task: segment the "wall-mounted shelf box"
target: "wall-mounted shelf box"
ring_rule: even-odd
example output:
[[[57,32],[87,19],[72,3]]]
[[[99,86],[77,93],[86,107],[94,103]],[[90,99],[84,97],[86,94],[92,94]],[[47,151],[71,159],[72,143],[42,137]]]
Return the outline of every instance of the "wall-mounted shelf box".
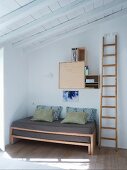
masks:
[[[78,54],[78,61],[85,61],[85,48],[77,48]]]
[[[76,62],[65,62],[59,63],[59,88],[62,89],[76,89],[74,88],[80,89],[84,88],[85,77],[84,74],[84,68],[85,64],[84,61],[80,61]]]
[[[100,79],[99,75],[86,75],[85,78],[85,88],[94,88],[98,89],[100,84]]]
[[[79,61],[77,62],[63,62],[59,63],[59,88],[62,89],[78,89],[91,88],[95,89],[94,88],[98,89],[99,87],[99,83],[100,85],[99,81],[100,81],[99,75],[86,75],[85,77],[84,73],[85,63],[84,61]]]
[[[99,88],[99,76],[97,75],[84,75],[86,74],[85,67],[85,48],[72,48],[72,61],[70,62],[63,62],[59,63],[59,88],[62,89],[76,89],[93,88]]]

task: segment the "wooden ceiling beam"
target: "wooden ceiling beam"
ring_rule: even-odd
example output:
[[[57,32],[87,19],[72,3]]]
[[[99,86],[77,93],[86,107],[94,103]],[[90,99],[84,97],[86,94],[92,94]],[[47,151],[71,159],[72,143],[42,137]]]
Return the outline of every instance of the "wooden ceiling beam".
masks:
[[[39,41],[44,38],[49,36],[49,37],[53,35],[54,33],[54,35],[58,32],[59,34],[59,32],[67,29],[71,27],[75,28],[76,26],[80,25],[84,25],[86,21],[88,21],[93,18],[96,18],[96,15],[100,15],[104,16],[103,15],[107,10],[107,8],[113,11],[117,7],[118,10],[118,7],[121,8],[120,1],[117,1],[116,6],[113,6],[114,2],[112,2],[103,6],[104,7],[99,7],[92,10],[92,11],[82,15],[83,16],[76,18],[78,19],[71,20],[62,24],[59,25],[51,29],[44,31],[43,32],[38,34],[38,33],[33,36],[33,35],[24,39],[23,39],[20,41],[12,43],[17,46],[24,46],[34,42]],[[126,5],[127,7],[127,3],[126,1]],[[124,5],[125,7],[125,2]]]
[[[52,13],[50,13],[41,17],[40,18],[35,20],[30,23],[23,26],[17,29],[12,31],[7,34],[0,37],[0,42],[3,42],[7,40],[21,35],[25,33],[25,32],[29,32],[34,29],[40,26],[45,23],[50,22],[50,21],[55,19],[61,16],[63,16],[71,11],[80,7],[87,2],[89,1],[87,0],[75,0],[75,1],[64,7],[60,8],[56,10]],[[47,5],[52,2],[54,1],[52,0],[36,0],[39,1],[38,4],[39,6],[39,4],[44,1],[46,6],[47,3]],[[18,10],[17,13],[24,13],[25,17],[26,15],[26,10],[22,10],[22,12]],[[27,7],[28,12],[32,15],[31,11],[32,11],[31,9]],[[11,14],[8,16],[8,20],[10,17],[10,21],[12,17],[12,14]],[[2,24],[2,19],[5,22],[2,16],[0,23]],[[34,8],[34,4],[32,4],[33,9]],[[41,8],[42,10],[42,8],[41,4],[39,8]],[[15,14],[16,15],[15,11],[13,14],[13,15]],[[42,3],[43,5],[44,7],[44,4]],[[13,18],[12,20],[14,21]],[[12,22],[11,20],[10,22]],[[6,24],[8,24],[7,22]],[[6,19],[7,21],[7,18]]]
[[[111,16],[103,17],[102,19],[95,22],[88,23],[88,25],[83,27],[79,27],[78,29],[73,30],[69,32],[70,31],[63,33],[65,34],[60,33],[62,34],[59,33],[59,35],[57,35],[52,38],[53,37],[48,38],[43,42],[42,40],[42,43],[38,43],[36,47],[35,43],[34,46],[31,44],[30,44],[27,46],[21,47],[23,48],[28,52],[30,52],[38,49],[51,44],[68,37],[73,36],[77,34],[82,33],[88,30],[89,29],[93,28],[93,26],[96,26],[101,23],[104,22],[108,21],[113,18],[117,18],[123,16],[123,15],[127,15],[127,9],[122,9],[120,13],[115,13]]]
[[[8,14],[1,17],[0,18],[0,29],[2,29],[15,22],[23,18],[24,18],[29,15],[33,15],[31,14],[41,9],[46,6],[51,4],[54,1],[50,0],[35,0],[31,2],[23,6],[22,6],[15,10],[9,13]]]

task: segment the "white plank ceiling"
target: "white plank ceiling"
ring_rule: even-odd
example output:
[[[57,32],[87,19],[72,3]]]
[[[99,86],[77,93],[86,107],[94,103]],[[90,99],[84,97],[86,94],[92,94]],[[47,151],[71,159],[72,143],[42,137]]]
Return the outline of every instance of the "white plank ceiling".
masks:
[[[53,43],[53,42],[66,36],[72,35],[78,32],[84,31],[94,24],[103,22],[114,18],[120,16],[127,14],[127,0],[0,0],[0,44],[10,41],[14,46],[27,48],[32,49],[39,46],[43,46],[49,43]]]

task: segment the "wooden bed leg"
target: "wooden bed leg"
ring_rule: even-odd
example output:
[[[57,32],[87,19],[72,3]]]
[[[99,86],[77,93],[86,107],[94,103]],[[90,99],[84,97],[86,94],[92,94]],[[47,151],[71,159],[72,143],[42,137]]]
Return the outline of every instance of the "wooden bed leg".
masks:
[[[13,144],[14,143],[14,139],[12,135],[13,133],[13,129],[11,127],[10,132],[10,143]]]
[[[96,146],[96,133],[94,133],[94,150]]]
[[[91,145],[90,143],[91,147],[91,155],[93,155],[94,151],[94,133],[91,137]]]
[[[14,139],[12,135],[10,137],[10,143],[13,144],[14,144]]]
[[[91,152],[91,145],[89,143],[88,148],[88,153],[90,156]]]

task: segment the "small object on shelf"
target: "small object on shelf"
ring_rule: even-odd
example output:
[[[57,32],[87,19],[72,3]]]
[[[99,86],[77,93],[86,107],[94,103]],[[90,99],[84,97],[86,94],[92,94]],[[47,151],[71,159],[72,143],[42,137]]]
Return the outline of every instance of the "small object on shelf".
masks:
[[[72,48],[72,61],[77,61],[78,56],[77,55],[77,48]]]
[[[85,87],[88,88],[97,88],[95,89],[99,88],[99,75],[86,75],[85,78]]]
[[[94,79],[86,79],[86,83],[94,83]]]
[[[89,74],[89,70],[88,66],[85,66],[85,75],[88,75]]]

